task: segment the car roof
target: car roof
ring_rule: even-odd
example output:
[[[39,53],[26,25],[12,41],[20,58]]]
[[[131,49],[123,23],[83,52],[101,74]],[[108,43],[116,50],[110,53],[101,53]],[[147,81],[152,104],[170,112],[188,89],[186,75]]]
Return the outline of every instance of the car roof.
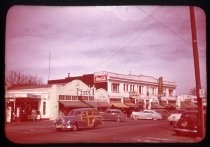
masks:
[[[95,108],[77,108],[72,110],[73,111],[83,111],[94,110],[98,110]]]
[[[198,111],[194,110],[190,111],[183,112],[186,113],[198,113]]]
[[[106,109],[109,110],[117,110],[117,111],[121,109]]]

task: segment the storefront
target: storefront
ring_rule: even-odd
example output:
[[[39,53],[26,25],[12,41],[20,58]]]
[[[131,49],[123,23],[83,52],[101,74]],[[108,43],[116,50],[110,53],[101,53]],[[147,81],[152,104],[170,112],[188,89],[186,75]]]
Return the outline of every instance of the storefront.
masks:
[[[11,98],[6,97],[6,111],[8,108],[11,109],[11,121],[26,121],[30,119],[31,119],[32,110],[36,110],[36,112],[38,112],[40,108],[41,98],[40,96],[29,94],[25,94],[25,97],[24,94],[21,98],[21,96],[17,97],[16,96],[12,98],[10,97]]]

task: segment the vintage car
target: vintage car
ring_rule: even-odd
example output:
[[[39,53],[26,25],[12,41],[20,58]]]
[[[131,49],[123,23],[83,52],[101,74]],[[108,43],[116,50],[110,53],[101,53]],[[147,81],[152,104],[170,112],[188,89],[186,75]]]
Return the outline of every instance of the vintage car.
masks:
[[[180,118],[182,114],[183,113],[187,110],[178,109],[173,111],[172,111],[170,115],[169,115],[167,119],[171,125],[172,125],[177,122]]]
[[[121,121],[126,121],[126,116],[121,110],[117,109],[108,109],[104,112],[100,112],[101,116],[102,116],[103,120],[112,120],[120,122]]]
[[[97,128],[101,125],[103,124],[102,119],[101,115],[100,115],[98,110],[94,108],[79,108],[77,109],[73,109],[73,110],[69,112],[68,116],[62,116],[55,120],[54,120],[53,124],[57,131],[66,130],[66,129],[69,130],[75,131],[81,128]]]
[[[198,135],[198,133],[199,129],[198,129],[201,122],[199,119],[199,115],[198,111],[187,111],[189,112],[184,112],[181,116],[181,117],[177,122],[173,124],[173,129],[177,135],[183,134],[188,135]],[[204,124],[206,120],[206,116],[204,112]]]
[[[139,119],[147,119],[158,120],[162,119],[162,118],[161,114],[158,113],[154,110],[148,109],[144,109],[144,110],[137,112],[133,111],[131,115],[132,118],[136,120]]]

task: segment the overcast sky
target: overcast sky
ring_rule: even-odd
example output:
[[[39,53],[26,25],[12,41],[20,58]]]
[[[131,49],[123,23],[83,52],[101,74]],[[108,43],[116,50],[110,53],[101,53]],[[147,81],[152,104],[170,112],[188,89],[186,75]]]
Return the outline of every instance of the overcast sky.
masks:
[[[146,75],[158,78],[163,75],[163,80],[176,82],[177,86],[177,94],[182,94],[189,93],[189,90],[195,87],[194,63],[192,46],[189,7],[181,6],[88,6],[57,7],[37,6],[13,6],[8,12],[6,26],[6,53],[5,57],[6,71],[17,71],[26,74],[38,75],[46,84],[48,79],[59,79],[67,77],[68,73],[72,76],[77,76],[101,71],[105,71],[124,74]],[[201,84],[206,90],[206,16],[202,9],[195,7],[196,23],[199,55]],[[49,74],[49,62],[50,64],[50,77]]]

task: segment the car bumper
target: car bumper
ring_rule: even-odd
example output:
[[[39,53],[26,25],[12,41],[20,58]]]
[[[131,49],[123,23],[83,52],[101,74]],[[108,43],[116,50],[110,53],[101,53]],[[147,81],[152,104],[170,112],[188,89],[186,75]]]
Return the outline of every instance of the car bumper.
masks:
[[[190,133],[197,133],[198,131],[199,130],[193,129],[191,130],[189,129],[177,128],[172,129],[176,132]]]
[[[55,128],[58,129],[63,129],[61,130],[68,129],[72,129],[72,126],[70,125],[63,125],[55,124]]]

